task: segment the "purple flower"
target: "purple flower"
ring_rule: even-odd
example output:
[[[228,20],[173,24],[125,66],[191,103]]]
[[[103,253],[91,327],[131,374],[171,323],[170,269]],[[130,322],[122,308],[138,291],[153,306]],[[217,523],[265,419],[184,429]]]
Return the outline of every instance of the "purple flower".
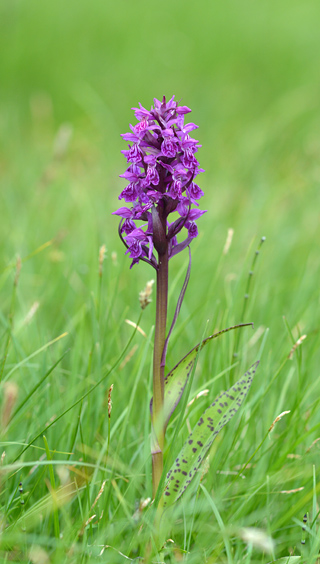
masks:
[[[122,224],[121,229],[121,233],[126,233],[127,235],[129,234],[136,229],[136,226],[134,222],[130,219],[126,219]]]
[[[140,258],[143,253],[143,250],[141,244],[141,242],[136,239],[131,239],[133,240],[129,240],[129,247],[127,251],[128,254],[130,251],[130,257],[134,259]]]
[[[174,180],[171,184],[169,189],[167,193],[173,199],[181,199],[182,195],[181,186],[181,181],[177,180]]]
[[[198,185],[192,182],[189,189],[189,193],[191,198],[195,200],[200,199],[204,194],[202,190],[200,189]]]
[[[149,111],[139,104],[139,108],[133,108],[138,122],[135,126],[130,125],[131,132],[122,135],[123,139],[130,143],[127,150],[122,151],[129,165],[122,177],[129,183],[118,197],[133,207],[123,207],[112,213],[121,217],[119,232],[133,261],[131,266],[143,259],[157,268],[158,262],[153,250],[161,254],[168,253],[169,258],[184,249],[198,234],[196,220],[205,212],[198,209],[198,201],[204,193],[194,181],[197,175],[204,171],[200,167],[195,155],[201,145],[188,134],[198,127],[193,123],[184,124],[184,116],[192,110],[185,106],[178,106],[173,96],[167,103],[165,97],[160,101],[154,98],[154,104]],[[184,229],[185,239],[179,242],[177,236]],[[170,223],[168,216],[173,213],[177,215]],[[143,221],[143,225],[137,228],[135,220]]]
[[[189,223],[188,228],[188,235],[190,238],[194,238],[197,237],[198,233],[198,229],[196,223],[192,221],[193,222],[187,222]]]
[[[137,199],[139,192],[139,190],[138,185],[132,182],[123,190],[119,196],[119,200],[120,199],[124,198],[126,202],[133,202]]]
[[[126,157],[128,162],[130,162],[136,164],[140,162],[141,162],[142,158],[140,150],[138,144],[137,144],[130,147],[129,145],[129,150],[125,150],[121,151]]]
[[[148,187],[150,184],[157,185],[159,184],[159,174],[155,166],[148,166],[145,182]]]

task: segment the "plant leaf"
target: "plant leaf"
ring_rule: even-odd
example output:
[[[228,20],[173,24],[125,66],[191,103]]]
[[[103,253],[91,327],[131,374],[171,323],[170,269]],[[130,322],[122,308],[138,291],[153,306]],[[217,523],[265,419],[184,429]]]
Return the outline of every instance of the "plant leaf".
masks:
[[[164,428],[165,430],[173,412],[178,405],[184,391],[190,375],[192,372],[195,360],[199,351],[210,341],[231,330],[243,327],[249,326],[253,327],[253,323],[247,323],[245,324],[239,324],[222,330],[206,338],[189,352],[168,374],[165,378],[164,383]],[[150,408],[152,414],[152,404],[153,400],[151,399]]]
[[[165,340],[164,348],[162,353],[161,362],[161,366],[165,366],[167,350],[170,337],[178,317],[188,284],[190,278],[191,264],[191,252],[190,247],[188,247],[189,253],[189,261],[186,276],[179,296],[176,308],[170,329]]]
[[[218,433],[228,422],[238,410],[242,404],[248,392],[259,361],[256,361],[240,380],[233,385],[228,391],[221,393],[219,397],[208,407],[189,436],[172,466],[167,475],[168,481],[163,494],[164,502],[164,507],[171,505],[180,498],[192,480]]]
[[[289,556],[287,557],[283,557],[279,559],[275,560],[274,560],[268,564],[295,564],[301,561],[301,556]]]

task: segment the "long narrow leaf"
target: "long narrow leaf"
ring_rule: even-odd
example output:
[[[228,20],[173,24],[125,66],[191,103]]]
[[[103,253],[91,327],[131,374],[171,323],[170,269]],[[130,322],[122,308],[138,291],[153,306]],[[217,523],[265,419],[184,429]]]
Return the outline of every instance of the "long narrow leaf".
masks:
[[[41,379],[32,389],[26,397],[17,408],[14,412],[11,418],[10,422],[12,422],[13,418],[15,418],[20,411],[26,404],[33,395],[41,385],[53,371],[69,351],[71,349],[68,349],[68,350],[64,352],[62,356],[51,366]]]
[[[301,556],[286,556],[288,557],[283,557],[279,559],[275,560],[274,559],[271,563],[270,561],[269,564],[296,564],[301,561]]]
[[[179,499],[189,485],[205,457],[215,438],[222,428],[226,425],[241,406],[247,394],[257,367],[259,363],[259,361],[251,366],[244,376],[227,391],[222,393],[206,410],[189,436],[172,466],[167,475],[168,481],[163,495],[164,499],[163,506],[169,506]]]
[[[191,264],[191,252],[189,246],[189,261],[186,276],[179,296],[175,312],[170,329],[166,338],[164,347],[161,360],[161,366],[165,366],[166,361],[166,357],[169,340],[174,327],[178,317],[185,294],[188,284],[190,278]]]
[[[212,340],[229,331],[239,328],[249,326],[253,327],[253,323],[247,323],[245,324],[239,324],[222,330],[206,338],[189,352],[168,374],[165,378],[164,385],[164,422],[165,430],[167,426],[172,414],[179,403],[193,368],[196,357],[200,347],[200,350]],[[151,401],[150,408],[152,413],[152,399]]]

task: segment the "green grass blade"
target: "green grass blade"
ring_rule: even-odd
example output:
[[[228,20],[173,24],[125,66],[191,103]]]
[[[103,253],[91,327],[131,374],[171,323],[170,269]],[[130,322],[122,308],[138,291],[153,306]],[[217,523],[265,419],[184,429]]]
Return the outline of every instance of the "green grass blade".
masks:
[[[68,350],[64,352],[60,358],[48,369],[44,375],[39,381],[32,389],[26,397],[20,404],[14,412],[11,418],[10,423],[15,418],[20,411],[39,388],[42,384],[48,377],[58,365],[69,351],[71,349],[68,349]]]
[[[53,500],[53,509],[54,527],[55,536],[58,540],[60,536],[60,531],[59,518],[56,501],[55,497],[55,493],[56,487],[53,467],[50,463],[49,467],[49,471],[51,488],[51,493]],[[47,460],[51,462],[52,458],[46,437],[43,434],[43,439],[45,446]]]
[[[281,558],[268,563],[269,564],[296,564],[301,561],[301,556],[289,556],[287,557],[283,557]]]
[[[24,365],[30,360],[45,350],[49,347],[68,335],[68,333],[64,332],[56,338],[50,341],[21,361],[13,366],[13,368],[11,369],[3,380],[3,381],[7,381],[14,372],[22,366]]]
[[[95,384],[77,400],[74,402],[58,416],[54,418],[54,420],[47,424],[45,428],[43,429],[29,441],[28,445],[27,445],[12,462],[16,462],[29,447],[45,432],[54,425],[63,417],[76,406],[83,401],[83,399],[90,395],[115,369],[121,361],[125,354],[133,339],[136,332],[136,328],[128,340],[127,344],[117,359],[112,367],[100,378],[96,384]],[[64,336],[64,334],[50,343],[52,343]],[[137,325],[138,327],[141,316],[141,313]],[[40,352],[41,348],[36,352]]]
[[[225,526],[218,509],[214,501],[205,487],[200,483],[200,487],[206,497],[219,525],[225,546],[228,560],[228,564],[233,564],[233,559],[228,535]]]

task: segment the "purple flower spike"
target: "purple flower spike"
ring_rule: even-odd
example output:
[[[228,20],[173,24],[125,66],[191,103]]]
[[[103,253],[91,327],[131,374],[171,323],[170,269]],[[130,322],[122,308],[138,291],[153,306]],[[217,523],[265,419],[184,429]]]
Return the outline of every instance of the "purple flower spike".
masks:
[[[120,194],[119,199],[124,199],[125,203],[134,204],[130,208],[122,207],[113,213],[121,217],[119,233],[133,261],[131,267],[142,259],[157,269],[158,263],[153,251],[157,251],[159,255],[168,252],[169,258],[184,249],[198,234],[196,220],[206,211],[199,211],[198,202],[204,193],[194,181],[197,175],[204,170],[199,167],[195,154],[200,146],[197,141],[188,134],[198,127],[193,123],[184,124],[184,115],[191,112],[187,106],[178,106],[173,96],[167,103],[165,97],[160,101],[154,98],[154,104],[149,112],[139,104],[139,108],[133,108],[138,122],[135,126],[130,126],[131,132],[121,136],[129,142],[128,149],[122,151],[129,165],[122,177],[127,181],[127,185]],[[185,228],[185,239],[178,243],[177,234]],[[168,215],[175,212],[175,216],[169,223]],[[138,219],[144,224],[138,228],[135,223]]]

